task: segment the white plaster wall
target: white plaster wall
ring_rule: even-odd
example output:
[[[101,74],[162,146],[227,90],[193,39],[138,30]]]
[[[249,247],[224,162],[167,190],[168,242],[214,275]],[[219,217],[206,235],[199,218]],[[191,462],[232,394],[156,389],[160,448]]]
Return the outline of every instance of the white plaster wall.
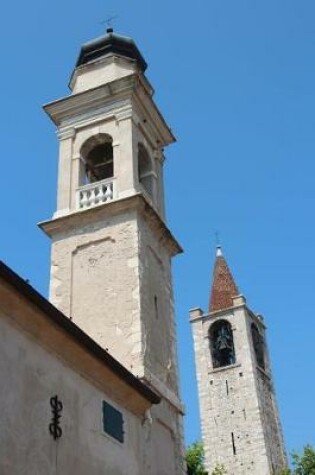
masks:
[[[137,65],[135,61],[125,58],[121,58],[112,54],[92,62],[81,66],[75,70],[73,78],[71,82],[72,89],[72,93],[76,94],[84,91],[121,78],[134,73],[137,71]]]
[[[13,327],[0,314],[0,376],[1,380],[0,391],[0,471],[1,475],[54,475],[58,474],[95,475],[105,474],[116,475],[144,475],[158,472],[148,472],[144,470],[147,450],[141,419],[119,406],[104,393],[67,366],[54,355],[49,353],[17,328]],[[102,432],[102,403],[104,399],[122,411],[124,419],[125,442],[121,444]],[[63,404],[63,410],[61,420],[63,435],[58,441],[54,441],[48,430],[51,419],[50,398],[57,394]]]
[[[150,429],[146,432],[147,448],[147,470],[143,475],[149,474],[160,475],[186,475],[184,463],[184,458],[182,434],[183,434],[182,417],[179,417],[178,412],[167,400],[163,399],[160,404],[152,407],[151,412],[152,423]]]

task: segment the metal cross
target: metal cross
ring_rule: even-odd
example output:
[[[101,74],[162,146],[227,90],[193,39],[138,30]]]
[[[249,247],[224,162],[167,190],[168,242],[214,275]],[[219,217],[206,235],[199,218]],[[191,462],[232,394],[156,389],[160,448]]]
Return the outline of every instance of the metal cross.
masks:
[[[103,21],[102,20],[101,24],[106,24],[107,26],[107,28],[112,28],[112,24],[113,20],[114,20],[118,18],[118,15],[114,15],[112,16],[111,16],[107,18]]]

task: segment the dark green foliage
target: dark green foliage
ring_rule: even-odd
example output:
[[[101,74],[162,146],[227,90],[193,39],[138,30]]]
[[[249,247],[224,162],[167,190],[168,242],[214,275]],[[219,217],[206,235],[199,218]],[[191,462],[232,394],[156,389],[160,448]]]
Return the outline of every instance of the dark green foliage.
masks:
[[[315,475],[315,449],[310,445],[306,445],[303,450],[302,455],[295,452],[291,454],[293,469],[285,468],[275,473],[274,475]],[[196,442],[188,448],[186,453],[187,473],[189,475],[208,475],[204,467],[204,450],[201,442]],[[225,475],[227,472],[223,465],[218,465],[212,473],[212,475]]]
[[[301,455],[296,452],[291,453],[292,460],[293,470],[288,469],[284,469],[276,473],[275,475],[315,475],[315,450],[311,445],[306,445],[303,450],[303,452]]]
[[[187,475],[208,475],[204,468],[204,451],[203,446],[201,442],[195,442],[187,449],[185,458],[187,466]]]
[[[315,475],[315,449],[309,445],[305,445],[302,455],[300,455],[296,452],[292,453],[292,461],[294,468],[293,474],[300,475]]]

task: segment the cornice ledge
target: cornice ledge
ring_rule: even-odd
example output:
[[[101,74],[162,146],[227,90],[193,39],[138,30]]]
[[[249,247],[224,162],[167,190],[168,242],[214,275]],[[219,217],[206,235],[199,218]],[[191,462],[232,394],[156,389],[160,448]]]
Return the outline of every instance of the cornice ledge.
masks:
[[[142,116],[147,120],[147,124],[150,124],[153,130],[157,134],[158,134],[161,145],[165,146],[176,142],[176,138],[169,127],[155,102],[152,97],[147,95],[143,89],[143,85],[140,82],[136,88],[133,97],[135,104],[135,108],[139,113],[137,111],[138,116]]]
[[[66,215],[57,217],[46,221],[40,222],[38,225],[42,231],[50,237],[54,236],[73,229],[78,226],[82,227],[96,221],[100,221],[113,215],[122,213],[128,210],[137,210],[142,213],[150,225],[154,227],[159,233],[160,242],[166,245],[172,257],[184,251],[183,250],[162,219],[150,205],[141,193],[135,195],[106,203],[92,208],[81,210],[75,210]]]
[[[179,398],[177,394],[176,394],[171,390],[162,382],[148,370],[146,369],[143,376],[138,379],[152,390],[157,393],[164,398],[183,415],[185,415],[185,408]]]
[[[222,309],[207,313],[192,320],[196,320],[201,319],[203,320],[214,319],[218,317],[221,317],[226,314],[233,314],[234,311],[240,309],[244,309],[253,320],[258,324],[265,329],[267,328],[263,320],[262,316],[254,313],[248,306],[244,301],[243,303],[234,304],[234,305],[229,307],[225,309]]]
[[[236,368],[240,368],[242,366],[241,363],[234,363],[234,364],[222,367],[217,368],[213,368],[210,370],[208,372],[209,375],[222,372],[222,371],[226,371],[231,370]]]
[[[174,256],[180,253],[183,253],[183,249],[172,234],[168,227],[166,225],[164,221],[151,205],[143,194],[138,195],[142,200],[142,210],[146,218],[148,223],[155,229],[159,230],[161,234],[160,241],[168,246],[171,252],[171,255]]]
[[[233,314],[234,309],[235,310],[242,309],[247,309],[247,307],[245,303],[239,303],[241,304],[236,304],[226,308],[213,311],[203,315],[203,318],[206,319],[212,319],[218,317],[222,317],[222,315],[227,314]]]
[[[76,94],[70,95],[60,99],[44,105],[43,108],[54,123],[58,126],[65,119],[77,114],[81,114],[89,109],[98,107],[100,105],[104,105],[104,100],[112,99],[119,94],[128,91],[132,91],[138,83],[137,75],[134,74],[115,80],[105,84]]]

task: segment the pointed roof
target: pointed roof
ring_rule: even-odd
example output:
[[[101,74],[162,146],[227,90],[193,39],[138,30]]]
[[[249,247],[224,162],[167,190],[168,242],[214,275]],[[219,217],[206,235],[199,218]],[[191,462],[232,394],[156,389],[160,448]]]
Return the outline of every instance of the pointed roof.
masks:
[[[223,310],[233,306],[233,297],[239,295],[239,292],[234,280],[231,272],[225,259],[222,252],[221,246],[217,246],[215,263],[213,275],[213,280],[210,297],[209,306],[209,312],[215,312],[213,311]]]

